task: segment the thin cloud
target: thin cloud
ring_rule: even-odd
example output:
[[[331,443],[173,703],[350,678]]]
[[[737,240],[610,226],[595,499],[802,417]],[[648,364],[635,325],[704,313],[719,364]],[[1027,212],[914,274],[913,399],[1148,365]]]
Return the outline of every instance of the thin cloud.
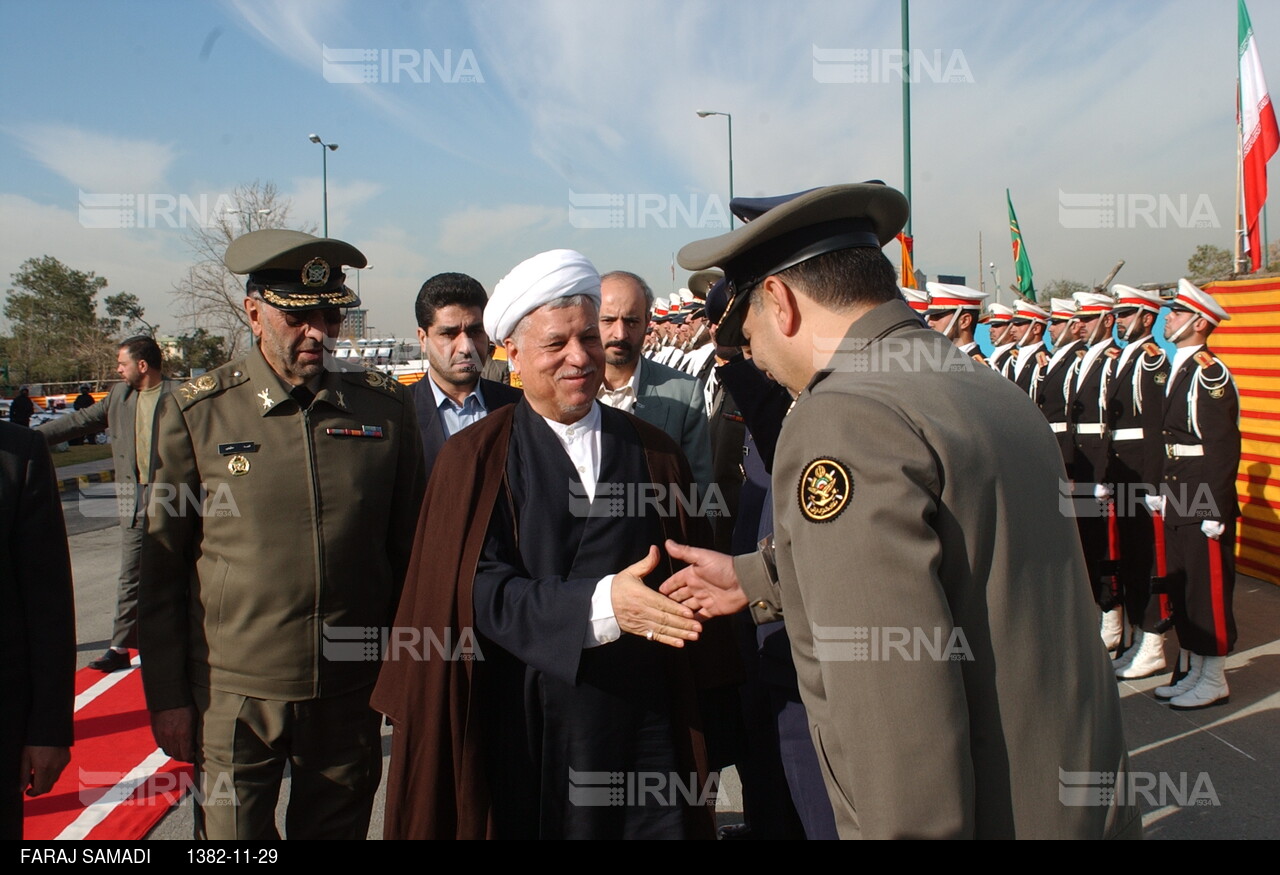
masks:
[[[5,129],[32,158],[77,187],[88,192],[132,193],[163,192],[167,171],[177,156],[173,145],[146,140],[134,140],[85,130],[71,125],[52,123],[26,123]]]

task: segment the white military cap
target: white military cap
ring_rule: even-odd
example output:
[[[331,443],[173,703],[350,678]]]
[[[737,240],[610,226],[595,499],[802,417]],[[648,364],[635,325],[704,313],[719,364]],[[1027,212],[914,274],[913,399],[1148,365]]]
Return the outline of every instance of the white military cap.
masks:
[[[987,293],[961,285],[926,282],[926,288],[929,293],[929,301],[927,313],[946,312],[957,310],[966,310],[980,311],[983,302],[987,297]]]
[[[1114,300],[1110,295],[1094,292],[1077,292],[1072,295],[1077,305],[1077,316],[1083,316],[1089,314],[1101,314],[1110,313],[1114,306]]]
[[[929,296],[927,292],[917,289],[899,286],[899,290],[908,305],[914,310],[921,313],[925,312],[928,308]]]
[[[580,294],[592,297],[598,308],[600,301],[600,278],[594,266],[584,255],[573,250],[561,249],[540,253],[520,263],[498,282],[484,312],[485,329],[494,341],[500,343],[510,336],[521,319],[534,310],[556,299]]]
[[[1056,298],[1051,298],[1051,306],[1050,319],[1055,322],[1068,321],[1075,317],[1077,308],[1076,302],[1070,298]]]
[[[1230,320],[1230,316],[1216,301],[1209,293],[1199,288],[1184,278],[1179,278],[1178,291],[1174,300],[1167,305],[1172,309],[1190,311],[1206,319],[1216,326],[1222,321]]]
[[[993,303],[989,305],[985,314],[979,321],[980,323],[999,326],[1006,324],[1012,320],[1014,313],[1013,308],[1007,306],[999,303]]]
[[[1144,290],[1122,284],[1113,284],[1111,288],[1116,300],[1116,309],[1136,308],[1145,310],[1152,313],[1157,313],[1164,303],[1158,292]]]
[[[1025,319],[1041,323],[1047,323],[1049,315],[1044,309],[1031,302],[1023,300],[1018,300],[1015,304],[1015,308],[1014,319]]]

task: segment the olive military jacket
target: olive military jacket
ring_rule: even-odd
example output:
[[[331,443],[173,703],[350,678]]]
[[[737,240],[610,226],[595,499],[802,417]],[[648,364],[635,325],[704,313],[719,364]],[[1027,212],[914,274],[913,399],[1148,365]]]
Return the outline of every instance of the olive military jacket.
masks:
[[[1088,804],[1089,793],[1077,793],[1077,773],[1119,773],[1128,764],[1114,676],[1097,636],[1097,618],[1074,521],[1059,511],[1058,484],[1065,477],[1060,453],[1034,404],[1020,388],[960,352],[943,336],[923,327],[905,302],[883,303],[855,321],[826,371],[818,373],[785,419],[773,465],[775,539],[772,559],[764,552],[736,557],[734,567],[758,620],[774,619],[780,607],[792,642],[799,685],[841,837],[1102,837],[1141,829],[1136,805]]]
[[[393,617],[407,567],[424,486],[422,453],[415,413],[405,388],[376,371],[325,372],[313,402],[304,411],[256,348],[247,356],[189,382],[164,399],[157,415],[156,454],[141,565],[139,629],[145,693],[151,711],[190,705],[192,684],[258,698],[295,701],[346,693],[374,683],[379,665],[378,635]]]

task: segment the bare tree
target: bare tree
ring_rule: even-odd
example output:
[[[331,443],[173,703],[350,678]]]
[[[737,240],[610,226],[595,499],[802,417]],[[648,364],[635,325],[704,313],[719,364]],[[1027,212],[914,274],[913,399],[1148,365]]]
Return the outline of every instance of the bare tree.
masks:
[[[174,291],[178,298],[178,315],[182,326],[205,329],[209,334],[223,337],[225,353],[233,359],[248,349],[249,325],[243,308],[244,280],[230,273],[222,262],[229,242],[245,233],[266,228],[290,228],[291,201],[281,196],[275,183],[256,181],[237,187],[232,196],[235,207],[212,217],[208,225],[191,227],[187,235],[187,242],[196,260],[185,278],[175,285]],[[295,229],[310,233],[315,233],[315,225]]]

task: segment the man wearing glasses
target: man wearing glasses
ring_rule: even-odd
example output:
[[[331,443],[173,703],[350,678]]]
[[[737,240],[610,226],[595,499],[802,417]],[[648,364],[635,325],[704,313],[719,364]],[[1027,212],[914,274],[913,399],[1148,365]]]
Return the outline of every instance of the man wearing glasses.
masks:
[[[378,371],[332,371],[326,365],[346,308],[359,305],[358,295],[345,286],[342,265],[363,268],[366,257],[350,244],[285,230],[261,230],[232,241],[223,260],[233,273],[248,275],[244,308],[257,343],[246,357],[198,377],[166,396],[156,417],[155,460],[142,558],[139,624],[144,686],[156,743],[173,758],[198,763],[201,779],[196,818],[197,837],[213,840],[276,838],[275,808],[286,762],[293,776],[285,830],[290,838],[365,838],[381,767],[379,717],[367,706],[379,664],[379,646],[367,633],[391,623],[408,563],[424,485],[422,451],[414,408],[403,386]]]

